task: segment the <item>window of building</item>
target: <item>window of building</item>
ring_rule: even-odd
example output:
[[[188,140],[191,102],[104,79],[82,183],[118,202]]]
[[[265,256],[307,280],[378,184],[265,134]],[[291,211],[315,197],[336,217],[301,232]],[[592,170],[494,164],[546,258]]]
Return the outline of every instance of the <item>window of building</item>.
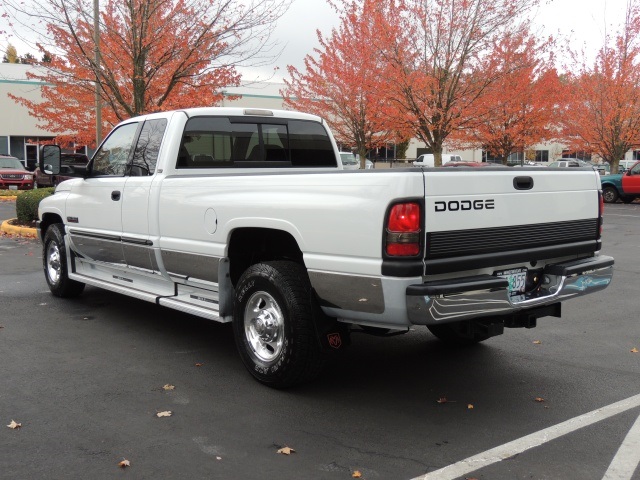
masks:
[[[562,151],[562,158],[570,158],[577,159],[585,161],[591,161],[591,154],[583,151],[576,151],[566,149]]]
[[[547,150],[536,150],[535,153],[535,162],[548,162],[549,160],[549,151]]]
[[[632,153],[632,160],[638,161],[639,159],[640,161],[640,150],[634,150]]]

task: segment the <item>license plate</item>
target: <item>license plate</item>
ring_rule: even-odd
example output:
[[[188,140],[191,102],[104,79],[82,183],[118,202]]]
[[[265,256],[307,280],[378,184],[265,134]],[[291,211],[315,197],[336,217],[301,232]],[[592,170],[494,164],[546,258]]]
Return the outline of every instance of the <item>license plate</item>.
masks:
[[[503,271],[496,272],[497,276],[504,278],[508,280],[508,290],[510,294],[514,295],[525,292],[526,286],[527,268],[522,267]]]
[[[18,186],[16,185],[9,185],[9,190],[18,190]]]

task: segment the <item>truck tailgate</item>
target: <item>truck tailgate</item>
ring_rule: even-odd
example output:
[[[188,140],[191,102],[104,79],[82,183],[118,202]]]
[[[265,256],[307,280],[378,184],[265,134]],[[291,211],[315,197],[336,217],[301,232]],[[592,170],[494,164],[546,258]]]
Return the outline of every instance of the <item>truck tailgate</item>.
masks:
[[[474,168],[476,169],[450,171],[443,169],[425,170],[425,245],[426,273],[441,273],[445,268],[459,270],[478,267],[564,256],[588,254],[599,249],[599,180],[596,172],[590,169],[552,169]]]

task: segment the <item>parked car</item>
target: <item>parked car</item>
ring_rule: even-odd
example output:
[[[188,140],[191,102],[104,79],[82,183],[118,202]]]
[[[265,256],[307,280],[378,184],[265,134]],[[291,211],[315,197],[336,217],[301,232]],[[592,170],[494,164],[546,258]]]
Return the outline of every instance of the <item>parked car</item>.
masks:
[[[86,168],[89,161],[89,159],[86,154],[70,153],[61,153],[61,162],[60,173],[56,175],[50,174],[48,170],[42,171],[38,167],[34,172],[35,177],[34,182],[36,188],[41,187],[47,187],[56,186],[61,182],[77,176],[77,172]]]
[[[582,160],[576,159],[561,159],[554,162],[549,163],[548,166],[550,168],[557,168],[578,167],[593,167],[593,165],[589,163]]]
[[[627,172],[607,175],[600,178],[602,187],[604,203],[616,203],[618,199],[626,203],[632,203],[636,198],[640,198],[640,162],[636,161],[634,165]]]
[[[340,157],[344,170],[352,170],[359,169],[360,165],[354,154],[350,152],[340,152]]]
[[[33,188],[33,175],[27,171],[23,164],[18,158],[4,155],[0,155],[0,189],[19,190],[29,190]]]
[[[417,157],[413,164],[415,166],[434,167],[435,162],[435,158],[433,154],[424,154]],[[462,162],[462,158],[458,155],[442,154],[442,166],[450,162]]]
[[[472,162],[454,161],[450,161],[443,165],[443,167],[501,167],[504,165],[488,162]]]
[[[639,160],[620,160],[618,166],[618,173],[622,173],[626,172],[632,168],[638,161]]]

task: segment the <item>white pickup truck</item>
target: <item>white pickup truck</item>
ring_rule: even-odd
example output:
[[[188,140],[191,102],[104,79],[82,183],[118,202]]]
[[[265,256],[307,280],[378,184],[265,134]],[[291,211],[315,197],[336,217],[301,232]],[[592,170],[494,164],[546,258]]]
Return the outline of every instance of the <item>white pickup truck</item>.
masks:
[[[54,296],[78,296],[88,284],[220,322],[232,322],[238,350],[245,365],[258,381],[273,387],[287,387],[318,375],[329,352],[347,345],[352,330],[390,336],[424,325],[438,338],[454,344],[473,344],[502,333],[505,327],[534,327],[539,316],[560,316],[561,301],[601,290],[611,282],[613,258],[600,255],[603,205],[599,176],[592,169],[426,168],[343,170],[335,141],[322,118],[297,112],[233,108],[203,108],[151,114],[120,123],[98,148],[82,177],[59,183],[54,194],[40,202],[38,230],[43,246],[44,274]],[[43,146],[39,168],[56,172],[60,166],[60,148]]]

